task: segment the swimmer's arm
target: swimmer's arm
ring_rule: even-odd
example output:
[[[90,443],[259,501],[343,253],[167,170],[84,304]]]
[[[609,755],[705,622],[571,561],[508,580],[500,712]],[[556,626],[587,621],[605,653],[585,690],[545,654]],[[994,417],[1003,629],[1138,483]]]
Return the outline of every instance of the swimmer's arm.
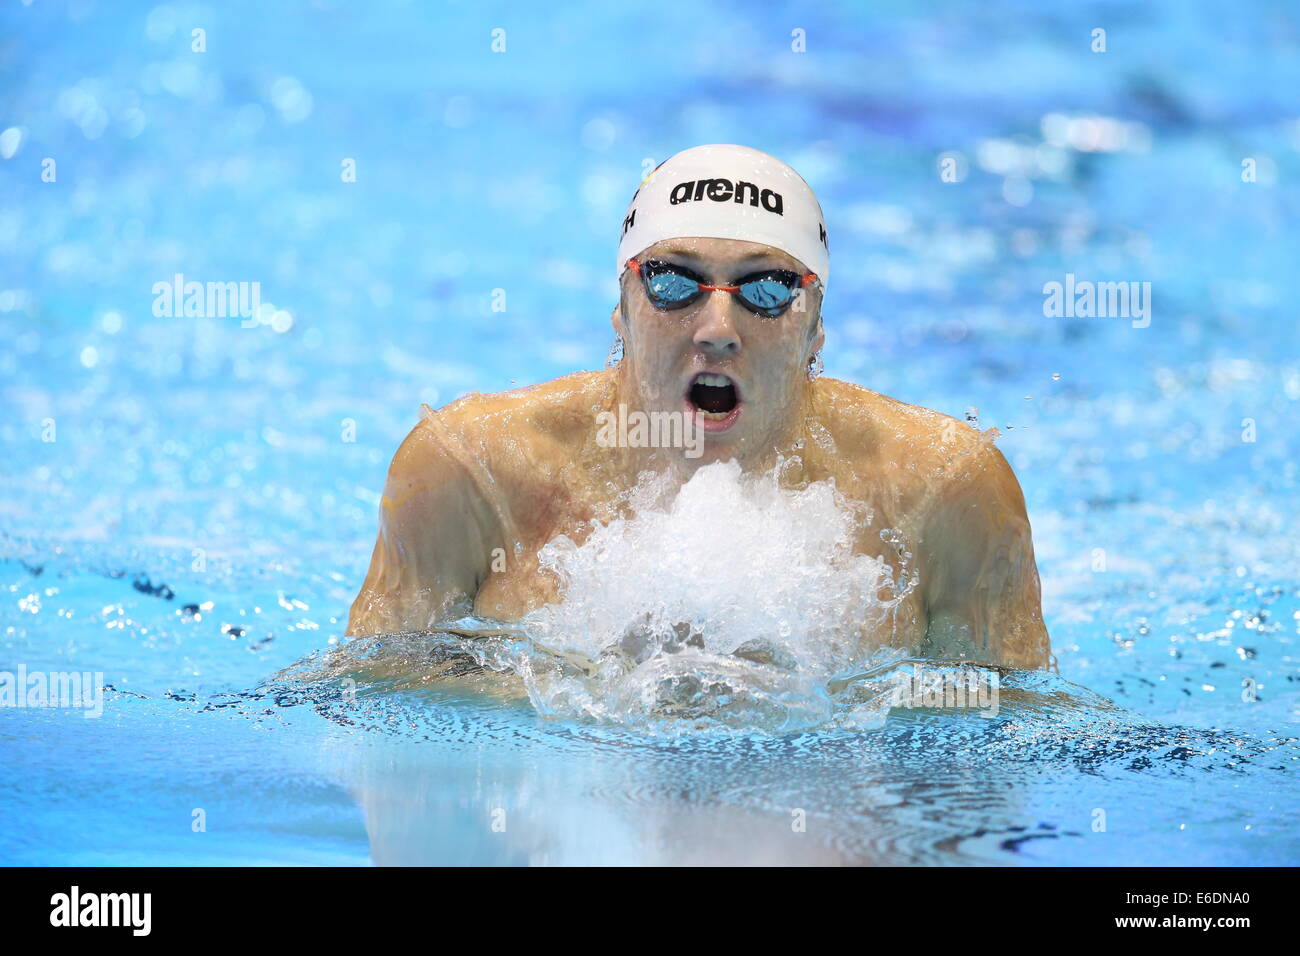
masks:
[[[1022,668],[1045,668],[1051,666],[1050,640],[1042,618],[1040,584],[1023,495],[1015,475],[1001,452],[989,443],[973,453],[968,466],[950,482],[932,512],[925,537],[927,542],[926,607],[928,618],[925,653],[939,657],[970,659]]]
[[[439,621],[457,603],[471,604],[488,565],[492,524],[469,475],[447,451],[426,421],[421,421],[403,441],[390,467],[381,504],[379,531],[366,580],[351,607],[347,635],[359,635],[425,628]]]

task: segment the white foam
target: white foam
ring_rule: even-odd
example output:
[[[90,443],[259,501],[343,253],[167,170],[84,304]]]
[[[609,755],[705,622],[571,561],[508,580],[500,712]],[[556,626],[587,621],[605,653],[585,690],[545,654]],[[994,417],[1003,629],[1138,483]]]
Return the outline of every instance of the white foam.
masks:
[[[633,518],[597,526],[581,545],[564,535],[547,544],[540,553],[542,567],[561,578],[563,599],[529,614],[522,623],[528,632],[551,647],[597,660],[595,672],[582,679],[524,668],[530,694],[543,712],[580,712],[615,719],[653,712],[769,708],[810,717],[829,708],[825,687],[830,677],[860,668],[874,657],[880,634],[891,626],[891,612],[908,592],[892,590],[895,569],[878,557],[853,553],[855,538],[869,514],[848,504],[829,481],[794,490],[782,489],[775,474],[744,476],[735,461],[702,466],[674,495],[651,479],[631,495]],[[737,651],[752,658],[757,647],[766,653],[756,662],[734,656]]]

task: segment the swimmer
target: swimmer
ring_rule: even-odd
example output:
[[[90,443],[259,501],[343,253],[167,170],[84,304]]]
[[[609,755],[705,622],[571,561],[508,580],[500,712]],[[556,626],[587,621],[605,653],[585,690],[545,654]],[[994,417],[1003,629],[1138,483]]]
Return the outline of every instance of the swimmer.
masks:
[[[559,597],[557,582],[539,566],[538,550],[562,533],[581,543],[593,523],[627,516],[629,493],[649,471],[679,485],[707,464],[734,459],[745,473],[779,471],[785,487],[829,480],[860,515],[854,550],[912,568],[917,581],[891,619],[889,632],[863,639],[910,649],[922,656],[1031,668],[1052,666],[1025,503],[1016,478],[992,438],[951,417],[819,374],[824,337],[821,308],[830,265],[825,220],[813,191],[793,169],[763,152],[733,144],[689,148],[660,164],[637,189],[622,224],[616,261],[621,297],[611,316],[616,339],[608,367],[502,393],[468,395],[435,412],[429,408],[395,453],[383,495],[378,536],[367,577],[350,610],[349,635],[429,628],[466,612],[510,622]],[[652,441],[623,425],[639,415],[672,440]],[[727,535],[726,527],[701,527],[701,535]]]

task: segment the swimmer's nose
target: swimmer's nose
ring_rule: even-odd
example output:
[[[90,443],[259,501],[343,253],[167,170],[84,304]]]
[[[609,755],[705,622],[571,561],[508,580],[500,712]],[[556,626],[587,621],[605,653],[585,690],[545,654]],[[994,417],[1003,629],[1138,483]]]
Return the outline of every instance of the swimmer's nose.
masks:
[[[700,311],[694,338],[695,344],[702,350],[718,355],[734,355],[741,350],[741,340],[731,317],[731,311],[733,307],[732,296],[722,291],[717,291],[710,294],[705,306]]]

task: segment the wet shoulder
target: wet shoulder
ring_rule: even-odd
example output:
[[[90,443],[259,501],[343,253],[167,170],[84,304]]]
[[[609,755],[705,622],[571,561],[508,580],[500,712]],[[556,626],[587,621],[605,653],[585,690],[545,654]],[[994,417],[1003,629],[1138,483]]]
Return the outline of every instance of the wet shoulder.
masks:
[[[464,441],[488,452],[501,452],[521,443],[563,447],[582,442],[585,436],[594,433],[595,416],[603,408],[612,387],[611,373],[607,371],[583,371],[526,387],[495,393],[471,393],[440,409],[437,414],[444,425]]]
[[[816,385],[815,407],[839,454],[860,471],[914,476],[929,483],[965,472],[974,463],[986,457],[998,434],[995,428],[980,432],[965,422],[944,413],[898,400],[859,385],[834,379],[819,379]]]
[[[498,393],[471,393],[437,412],[437,423],[457,447],[459,456],[478,477],[480,487],[493,496],[499,509],[509,509],[523,526],[547,523],[553,510],[572,495],[574,464],[590,458],[583,450],[596,439],[596,414],[609,402],[613,383],[612,372],[578,372],[524,388]]]

